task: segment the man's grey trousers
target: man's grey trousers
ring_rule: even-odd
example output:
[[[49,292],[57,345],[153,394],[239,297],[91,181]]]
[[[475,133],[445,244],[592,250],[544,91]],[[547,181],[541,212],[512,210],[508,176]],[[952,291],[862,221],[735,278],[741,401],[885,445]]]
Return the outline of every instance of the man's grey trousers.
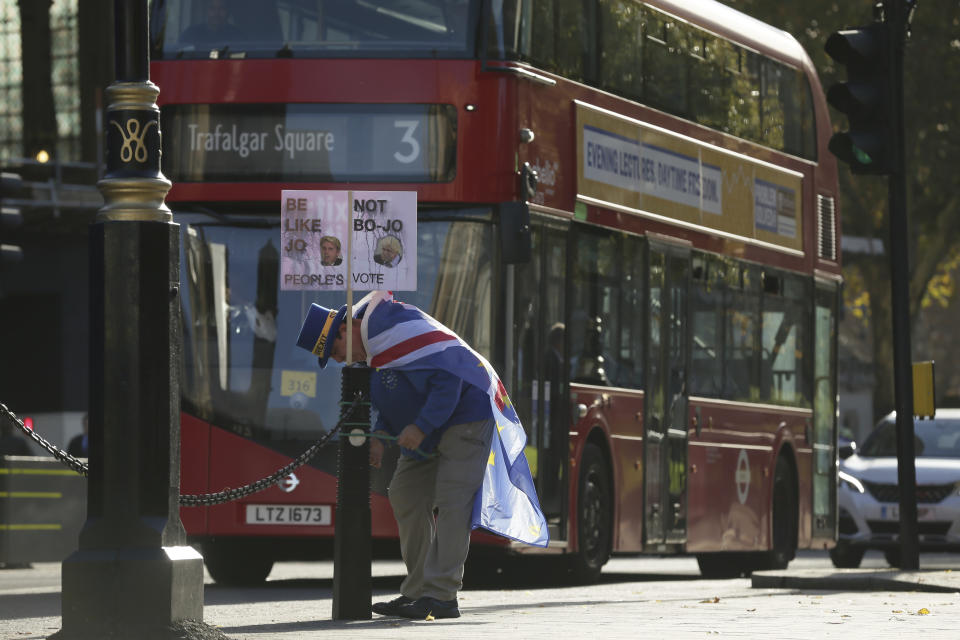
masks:
[[[454,600],[462,584],[464,565],[469,549],[471,517],[475,496],[482,483],[495,421],[491,419],[449,426],[435,450],[439,454],[424,461],[401,456],[387,492],[398,524],[402,556],[408,573],[401,586],[400,593],[412,599],[428,596],[442,600]]]

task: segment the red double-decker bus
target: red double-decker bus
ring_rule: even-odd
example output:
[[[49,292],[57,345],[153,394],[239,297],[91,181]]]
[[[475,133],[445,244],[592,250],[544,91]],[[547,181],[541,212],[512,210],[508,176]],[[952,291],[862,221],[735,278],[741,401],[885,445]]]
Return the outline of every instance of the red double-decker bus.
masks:
[[[152,77],[161,89],[164,173],[175,183],[166,200],[181,225],[184,360],[182,380],[182,493],[203,493],[241,485],[278,469],[337,422],[340,372],[318,370],[316,360],[294,343],[309,304],[342,305],[344,293],[281,291],[278,274],[281,189],[416,190],[418,202],[418,290],[397,294],[452,328],[499,370],[528,432],[527,451],[551,534],[550,552],[582,578],[595,577],[613,553],[692,554],[706,576],[738,575],[762,567],[784,567],[800,548],[830,548],[836,536],[836,329],[840,278],[837,167],[826,146],[831,130],[824,96],[811,61],[792,36],[711,0],[452,0],[165,0],[152,5]],[[335,530],[335,446],[275,487],[237,502],[182,510],[183,521],[218,581],[263,580],[276,559],[313,554]],[[373,536],[386,541],[397,533],[384,490],[392,468],[372,476]],[[490,535],[476,535],[473,551],[489,546],[534,552]]]

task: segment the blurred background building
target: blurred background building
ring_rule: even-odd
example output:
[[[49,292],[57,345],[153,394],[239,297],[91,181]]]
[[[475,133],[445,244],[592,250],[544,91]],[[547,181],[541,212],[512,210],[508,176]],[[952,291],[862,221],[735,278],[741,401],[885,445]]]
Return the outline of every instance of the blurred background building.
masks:
[[[102,95],[113,76],[113,24],[111,0],[0,0],[0,151],[0,167],[3,173],[3,223],[0,239],[5,248],[0,275],[0,400],[21,417],[30,417],[39,433],[62,445],[79,432],[88,400],[88,289],[87,230],[102,202],[95,184],[102,171]]]

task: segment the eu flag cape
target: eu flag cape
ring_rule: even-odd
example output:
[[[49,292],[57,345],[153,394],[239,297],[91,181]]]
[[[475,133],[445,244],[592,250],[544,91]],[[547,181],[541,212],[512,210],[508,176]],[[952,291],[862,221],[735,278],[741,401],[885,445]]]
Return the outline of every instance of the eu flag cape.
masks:
[[[401,370],[432,369],[444,370],[487,392],[496,424],[482,485],[476,496],[473,509],[472,528],[480,527],[514,540],[537,546],[546,547],[549,539],[545,518],[541,510],[524,450],[526,435],[504,387],[490,364],[448,328],[415,306],[395,301],[389,291],[373,291],[357,304],[357,314],[366,306],[361,325],[361,333],[369,364],[373,368],[395,368]]]

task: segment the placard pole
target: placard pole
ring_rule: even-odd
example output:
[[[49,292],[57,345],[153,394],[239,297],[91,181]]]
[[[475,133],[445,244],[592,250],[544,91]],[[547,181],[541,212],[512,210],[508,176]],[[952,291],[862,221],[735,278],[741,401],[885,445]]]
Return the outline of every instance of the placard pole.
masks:
[[[353,364],[352,339],[352,317],[353,313],[352,308],[353,301],[352,280],[352,239],[353,233],[349,223],[353,204],[353,192],[348,190],[347,215],[348,220],[347,231],[347,288],[346,292],[347,300],[347,309],[346,316],[347,324],[346,347],[346,364]]]

